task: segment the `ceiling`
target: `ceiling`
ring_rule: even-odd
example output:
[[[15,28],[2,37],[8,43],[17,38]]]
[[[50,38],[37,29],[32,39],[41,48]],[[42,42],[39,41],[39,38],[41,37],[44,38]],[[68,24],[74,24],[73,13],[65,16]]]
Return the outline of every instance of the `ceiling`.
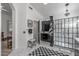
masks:
[[[37,11],[41,13],[43,16],[48,16],[53,14],[49,11],[57,10],[55,9],[60,8],[62,8],[59,6],[64,6],[66,4],[64,3],[50,3],[46,4],[42,3],[31,3],[32,6],[37,9]]]
[[[60,16],[65,17],[64,14],[66,10],[65,4],[67,3],[50,3],[46,4],[42,3],[31,3],[32,6],[36,8],[34,9],[38,9],[36,10],[41,13],[44,17],[54,16],[54,18],[60,18],[62,17]],[[79,7],[79,3],[69,3],[69,9],[68,7],[70,14],[71,12],[70,16],[76,16],[78,13]]]
[[[42,3],[30,3],[36,10],[44,16],[44,13],[45,9],[44,11],[45,5]]]

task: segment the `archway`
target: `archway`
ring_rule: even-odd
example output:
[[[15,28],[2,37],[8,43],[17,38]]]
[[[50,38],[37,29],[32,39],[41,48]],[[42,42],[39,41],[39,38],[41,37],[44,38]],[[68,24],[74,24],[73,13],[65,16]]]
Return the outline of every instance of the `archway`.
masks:
[[[15,33],[16,31],[15,30],[16,26],[15,21],[15,9],[13,5],[14,4],[8,3],[1,3],[1,55],[6,56],[4,55],[9,55],[12,51],[13,50],[15,49],[15,35],[16,37]]]

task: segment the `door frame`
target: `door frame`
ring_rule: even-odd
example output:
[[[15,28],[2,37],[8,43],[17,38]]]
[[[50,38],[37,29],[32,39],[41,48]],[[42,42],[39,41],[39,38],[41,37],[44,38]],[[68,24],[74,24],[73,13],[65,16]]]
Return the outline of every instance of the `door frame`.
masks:
[[[38,22],[38,44],[40,44],[41,35],[40,37],[41,34],[40,31],[40,19]]]
[[[11,6],[12,12],[12,50],[15,50],[16,48],[16,26],[15,13],[15,9],[12,3],[9,3],[10,8]]]
[[[15,42],[16,38],[16,27],[15,14],[15,9],[12,3],[8,3],[9,5],[12,9],[12,23],[13,21],[12,26],[12,31],[13,29],[12,36],[12,50],[15,50],[16,48],[16,40]],[[1,7],[0,8],[0,40],[1,38]],[[1,39],[0,41],[0,57],[1,55]],[[1,6],[1,2],[0,5]]]

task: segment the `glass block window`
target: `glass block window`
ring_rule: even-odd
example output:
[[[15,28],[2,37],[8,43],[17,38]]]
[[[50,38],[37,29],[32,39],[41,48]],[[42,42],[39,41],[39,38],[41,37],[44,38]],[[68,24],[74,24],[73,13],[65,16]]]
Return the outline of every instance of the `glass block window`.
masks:
[[[73,49],[78,47],[75,47],[79,44],[76,43],[75,37],[78,37],[79,39],[79,17],[77,16],[78,17],[73,17],[61,19],[54,20],[54,30],[55,28],[54,33],[54,39],[55,37],[54,41],[55,40],[54,44],[60,46],[69,48],[73,48]]]

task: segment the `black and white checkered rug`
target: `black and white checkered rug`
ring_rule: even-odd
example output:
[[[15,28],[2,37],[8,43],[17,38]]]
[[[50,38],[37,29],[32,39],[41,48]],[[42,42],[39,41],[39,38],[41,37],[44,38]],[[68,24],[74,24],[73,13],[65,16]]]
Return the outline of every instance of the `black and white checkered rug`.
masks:
[[[45,47],[40,47],[36,49],[30,53],[29,52],[29,56],[70,56],[66,54],[65,54],[61,52],[61,53],[57,51],[55,51]]]

